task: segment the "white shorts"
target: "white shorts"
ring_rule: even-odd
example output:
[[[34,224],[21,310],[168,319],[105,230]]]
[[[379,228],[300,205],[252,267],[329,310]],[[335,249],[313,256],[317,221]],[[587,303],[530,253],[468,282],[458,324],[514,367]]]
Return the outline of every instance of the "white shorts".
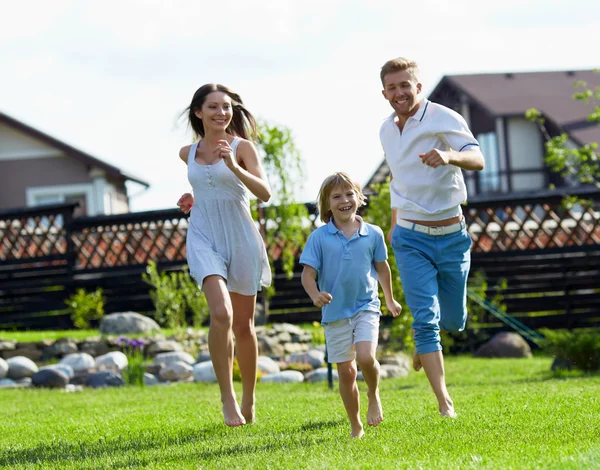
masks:
[[[365,341],[377,344],[379,335],[380,312],[367,311],[365,310],[359,312],[352,317],[324,324],[324,328],[327,348],[327,359],[329,363],[339,363],[354,360],[356,356],[354,344]]]

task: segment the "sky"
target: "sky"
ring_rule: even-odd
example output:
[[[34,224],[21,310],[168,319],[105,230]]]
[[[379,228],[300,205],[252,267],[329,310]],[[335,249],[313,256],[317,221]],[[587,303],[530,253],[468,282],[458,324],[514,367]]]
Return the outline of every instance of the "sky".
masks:
[[[382,96],[378,70],[389,59],[400,56],[418,61],[425,97],[444,75],[501,72],[592,69],[600,66],[595,44],[600,30],[600,3],[596,0],[468,0],[407,2],[399,0],[105,0],[97,3],[78,0],[26,1],[0,0],[0,111],[150,183],[149,190],[134,184],[129,185],[131,210],[140,211],[174,207],[179,196],[190,189],[184,164],[178,157],[179,148],[193,141],[185,120],[179,118],[197,88],[208,82],[225,84],[240,94],[249,110],[258,118],[290,129],[304,162],[305,174],[297,194],[299,200],[314,201],[323,178],[336,171],[345,171],[364,185],[384,158],[377,134],[381,123],[392,111]]]

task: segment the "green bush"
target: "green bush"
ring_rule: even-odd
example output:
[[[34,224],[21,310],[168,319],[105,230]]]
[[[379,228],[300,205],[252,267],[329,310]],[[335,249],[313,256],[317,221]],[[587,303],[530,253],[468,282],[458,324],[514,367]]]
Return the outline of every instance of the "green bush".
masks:
[[[84,329],[90,327],[90,323],[95,320],[100,320],[104,315],[104,309],[105,299],[103,295],[103,291],[100,287],[94,292],[89,293],[84,289],[80,288],[65,301],[69,311],[71,320],[76,328]]]
[[[241,377],[241,373],[237,357],[234,357],[233,365],[232,376],[233,381],[240,382],[241,382],[242,378]],[[257,369],[257,373],[256,378],[258,380],[262,377],[262,373],[261,371]]]
[[[182,271],[159,272],[155,262],[151,261],[142,277],[144,281],[154,288],[149,292],[155,308],[154,316],[159,325],[171,328],[179,328],[187,325],[186,314],[189,310],[192,314],[193,323],[197,328],[208,318],[209,312],[205,297],[198,285],[190,275],[186,265]]]
[[[573,331],[565,330],[555,330],[543,329],[539,331],[544,337],[542,344],[543,349],[550,353],[557,359],[571,365],[575,368],[587,372],[591,372],[600,370],[600,331],[588,330],[577,330]]]

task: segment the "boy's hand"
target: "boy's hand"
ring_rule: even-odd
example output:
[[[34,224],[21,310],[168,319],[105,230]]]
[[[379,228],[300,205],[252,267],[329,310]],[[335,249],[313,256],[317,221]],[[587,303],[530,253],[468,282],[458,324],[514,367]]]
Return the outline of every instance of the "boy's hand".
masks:
[[[181,196],[182,197],[178,200],[177,205],[184,213],[184,214],[188,214],[190,212],[194,202],[194,199],[191,193],[186,193]]]
[[[317,296],[312,299],[313,303],[316,307],[321,308],[325,305],[330,303],[332,299],[332,295],[326,292],[320,292]]]
[[[400,304],[396,301],[392,299],[392,301],[390,302],[386,302],[386,305],[388,309],[392,314],[394,318],[399,316],[402,310],[402,308]]]

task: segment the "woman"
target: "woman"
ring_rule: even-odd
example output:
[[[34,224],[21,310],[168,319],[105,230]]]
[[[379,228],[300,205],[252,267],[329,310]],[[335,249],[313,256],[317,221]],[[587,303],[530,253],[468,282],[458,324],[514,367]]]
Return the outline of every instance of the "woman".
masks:
[[[210,311],[209,350],[220,389],[225,423],[229,426],[238,426],[253,422],[255,417],[255,389],[258,351],[254,320],[257,291],[271,284],[271,274],[264,243],[251,217],[248,191],[265,203],[271,198],[271,192],[255,146],[248,139],[256,135],[256,122],[252,115],[244,106],[240,97],[223,85],[207,84],[197,90],[186,112],[191,126],[199,139],[196,143],[183,147],[178,154],[188,166],[188,178],[194,194],[184,193],[177,205],[186,213],[191,212],[187,236],[187,259],[190,271],[204,291]],[[232,383],[233,351],[232,331],[235,336],[237,356],[241,374],[243,391],[241,410],[238,405]]]

